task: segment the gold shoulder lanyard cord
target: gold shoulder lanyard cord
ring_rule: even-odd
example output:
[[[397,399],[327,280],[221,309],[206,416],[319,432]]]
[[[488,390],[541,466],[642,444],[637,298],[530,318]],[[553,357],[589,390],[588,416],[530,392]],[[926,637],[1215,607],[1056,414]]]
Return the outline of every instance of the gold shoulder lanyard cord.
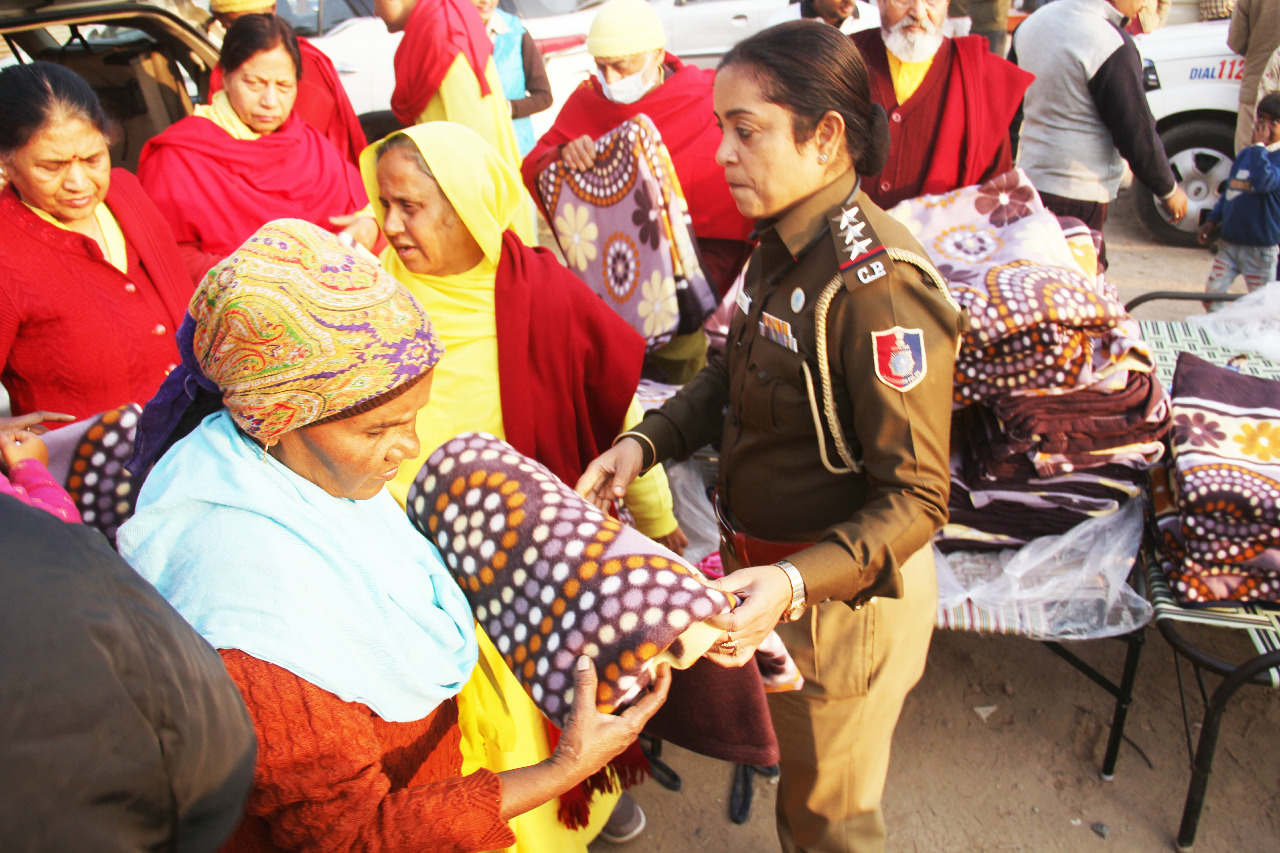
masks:
[[[820,457],[825,469],[834,474],[858,473],[863,467],[853,456],[839,422],[834,402],[826,334],[827,318],[831,302],[844,284],[843,276],[838,272],[825,287],[815,305],[816,357],[821,380],[823,405],[820,414],[810,368],[806,360],[802,359],[802,368],[805,378],[811,412],[816,432]],[[923,273],[941,292],[949,303],[959,311],[959,306],[951,295],[945,281],[928,260],[913,252],[892,247],[885,247],[889,256],[895,260],[909,263]],[[826,451],[823,415],[824,414],[839,456],[845,467],[838,467],[832,464]]]

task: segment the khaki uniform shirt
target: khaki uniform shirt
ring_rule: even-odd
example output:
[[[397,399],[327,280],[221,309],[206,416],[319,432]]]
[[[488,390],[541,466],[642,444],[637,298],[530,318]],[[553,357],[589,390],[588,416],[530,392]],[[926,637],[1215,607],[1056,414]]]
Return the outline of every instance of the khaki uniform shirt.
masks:
[[[734,314],[724,351],[660,410],[650,413],[635,430],[653,441],[659,458],[685,458],[710,442],[720,441],[719,491],[740,529],[762,539],[818,543],[790,558],[805,580],[808,601],[840,600],[853,603],[874,595],[901,596],[900,565],[928,542],[947,517],[952,384],[961,313],[944,286],[911,233],[855,190],[856,178],[852,171],[778,219],[760,222],[760,243],[747,268],[745,295]],[[860,237],[878,237],[892,252],[878,255],[884,275],[851,269],[831,299],[826,328],[831,398],[859,471],[833,474],[824,463],[803,364],[808,364],[818,412],[824,407],[814,310],[824,289],[839,273],[837,249],[828,221],[855,204],[869,227]],[[877,377],[875,332],[915,329],[925,372],[904,391]],[[843,465],[824,416],[822,438],[828,462],[835,468]],[[919,263],[891,259],[895,249],[914,253]]]

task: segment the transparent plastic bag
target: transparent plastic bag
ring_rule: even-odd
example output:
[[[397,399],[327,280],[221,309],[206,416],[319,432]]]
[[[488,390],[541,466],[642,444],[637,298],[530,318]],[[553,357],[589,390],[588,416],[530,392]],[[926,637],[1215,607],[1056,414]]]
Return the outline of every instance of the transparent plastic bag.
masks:
[[[1081,640],[1120,635],[1136,630],[1151,620],[1152,606],[1127,584],[1143,535],[1142,501],[1131,499],[1115,513],[1081,523],[1062,535],[1035,539],[1020,549],[989,553],[962,552],[944,555],[936,549],[940,613],[968,602],[978,608],[998,612],[1011,632],[1036,639]]]
[[[1245,352],[1254,353],[1272,361],[1280,361],[1280,282],[1272,282],[1226,305],[1222,309],[1215,312],[1187,317],[1188,324],[1205,330],[1217,344],[1228,348],[1236,347]]]

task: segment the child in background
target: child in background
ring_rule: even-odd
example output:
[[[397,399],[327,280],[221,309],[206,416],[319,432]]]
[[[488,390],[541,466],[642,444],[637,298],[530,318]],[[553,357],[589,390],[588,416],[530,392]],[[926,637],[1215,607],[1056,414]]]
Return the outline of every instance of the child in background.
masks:
[[[1253,292],[1275,278],[1280,237],[1280,93],[1272,93],[1258,103],[1252,134],[1252,144],[1241,151],[1235,158],[1225,190],[1198,233],[1199,242],[1206,245],[1219,228],[1218,250],[1206,283],[1206,292],[1226,293],[1237,276],[1243,276],[1249,291]],[[1224,303],[1219,302],[1206,304],[1209,311],[1219,310]]]
[[[44,442],[33,432],[24,427],[35,425],[29,418],[0,418],[0,494],[10,495],[33,507],[42,509],[69,523],[81,523],[81,517],[70,496],[53,478],[47,468],[48,456]],[[70,416],[55,415],[44,419],[61,420]],[[33,413],[36,417],[50,413]]]

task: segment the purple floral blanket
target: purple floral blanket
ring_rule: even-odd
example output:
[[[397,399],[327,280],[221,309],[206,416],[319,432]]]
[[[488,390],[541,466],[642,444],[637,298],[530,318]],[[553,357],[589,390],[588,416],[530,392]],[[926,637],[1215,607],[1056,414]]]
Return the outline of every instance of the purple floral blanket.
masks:
[[[1097,272],[1097,248],[1089,229],[1070,223],[1065,227],[1042,203],[1024,173],[1014,170],[975,187],[904,201],[889,211],[914,233],[946,279],[956,300],[968,310],[968,324],[956,363],[955,398],[957,406],[1009,394],[1058,394],[1081,388],[1119,389],[1127,385],[1127,369],[1151,370],[1150,353],[1112,287]]]
[[[1173,485],[1181,516],[1181,532],[1187,557],[1201,563],[1243,563],[1256,560],[1268,549],[1280,546],[1280,382],[1238,373],[1184,352],[1178,355],[1173,388]]]
[[[694,332],[717,306],[718,298],[706,279],[692,237],[688,209],[670,155],[651,119],[642,112],[596,141],[596,164],[585,172],[569,168],[561,159],[538,176],[538,190],[550,214],[550,226],[570,268],[645,338],[650,352],[670,340],[673,335]]]

